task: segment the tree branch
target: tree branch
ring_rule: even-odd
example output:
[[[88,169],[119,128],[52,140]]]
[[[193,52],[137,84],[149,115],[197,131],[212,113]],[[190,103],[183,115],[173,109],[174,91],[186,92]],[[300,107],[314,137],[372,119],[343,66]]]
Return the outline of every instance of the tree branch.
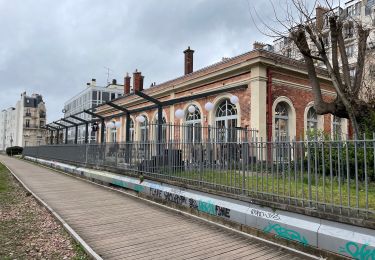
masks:
[[[337,44],[338,38],[338,33],[336,23],[336,17],[332,16],[329,19],[330,26],[331,40],[332,59],[332,65],[334,73],[338,75],[340,73],[339,69],[338,56],[338,48]]]
[[[309,77],[309,79],[314,97],[314,107],[318,114],[335,113],[335,107],[333,103],[328,103],[324,101],[322,96],[320,84],[318,79],[310,49],[308,45],[304,28],[300,25],[299,28],[291,32],[291,37],[304,57]]]
[[[349,69],[348,58],[346,51],[345,45],[342,32],[342,24],[341,22],[337,22],[337,29],[338,35],[337,33],[338,46],[340,54],[342,66],[342,72],[345,84],[346,87],[342,89],[346,92],[350,94],[349,90],[351,89],[351,82]]]
[[[362,84],[363,74],[364,68],[365,58],[367,43],[367,39],[369,35],[369,31],[368,29],[364,29],[361,24],[357,24],[358,38],[358,52],[357,61],[356,72],[353,86],[352,91],[354,97],[358,99],[359,92],[361,88]]]

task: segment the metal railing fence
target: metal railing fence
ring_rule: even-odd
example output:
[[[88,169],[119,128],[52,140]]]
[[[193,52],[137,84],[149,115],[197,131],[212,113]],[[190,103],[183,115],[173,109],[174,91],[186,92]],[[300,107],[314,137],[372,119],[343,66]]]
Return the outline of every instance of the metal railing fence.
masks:
[[[195,139],[188,135],[182,136],[174,132],[173,138],[166,138],[160,142],[150,140],[122,143],[52,145],[33,147],[25,147],[23,155],[52,160],[99,166],[108,166],[120,169],[126,172],[139,173],[162,180],[171,180],[199,187],[204,187],[229,193],[274,202],[308,208],[319,211],[356,217],[374,218],[375,208],[375,138],[358,140],[290,140],[269,142],[258,138],[253,134],[243,138],[238,136],[223,135],[220,129],[204,129],[200,127],[197,131],[202,131],[201,138]],[[178,131],[191,131],[180,127]]]

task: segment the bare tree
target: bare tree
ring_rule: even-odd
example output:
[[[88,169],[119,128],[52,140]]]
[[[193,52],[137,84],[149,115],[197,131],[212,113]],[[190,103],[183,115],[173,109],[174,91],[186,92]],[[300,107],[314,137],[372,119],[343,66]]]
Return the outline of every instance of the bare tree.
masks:
[[[272,2],[277,23],[286,31],[279,30],[271,26],[262,20],[262,24],[268,28],[268,35],[287,37],[294,43],[302,55],[305,62],[314,98],[314,104],[317,114],[331,114],[343,118],[349,118],[354,131],[358,136],[367,129],[375,130],[375,123],[368,119],[373,117],[374,113],[374,104],[368,100],[363,100],[364,87],[363,80],[367,47],[367,41],[371,30],[363,23],[352,18],[342,8],[333,8],[331,3],[327,0],[322,4],[315,2],[312,8],[308,8],[306,1],[300,0],[288,0],[284,6],[285,10],[283,19],[280,19]],[[350,68],[344,40],[344,24],[350,21],[355,27],[355,31],[357,39],[357,51],[355,75],[350,75]],[[321,85],[319,81],[316,69],[317,63],[324,64],[336,93],[336,99],[330,102],[325,101],[322,96]],[[323,10],[321,17],[314,17],[316,8]],[[372,89],[374,86],[367,84],[366,88]],[[327,52],[327,48],[331,48],[330,56]],[[256,17],[260,19],[260,16],[255,11]],[[326,18],[326,27],[324,22],[323,18]],[[330,36],[327,40],[327,32]]]

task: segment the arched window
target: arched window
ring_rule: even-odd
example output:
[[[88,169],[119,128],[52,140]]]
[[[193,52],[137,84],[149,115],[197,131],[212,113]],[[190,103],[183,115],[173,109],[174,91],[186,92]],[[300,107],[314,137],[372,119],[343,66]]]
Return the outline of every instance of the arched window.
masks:
[[[224,99],[218,106],[216,112],[216,116],[215,120],[216,124],[216,135],[217,141],[236,141],[237,139],[236,131],[235,127],[237,126],[237,111],[236,106],[229,101],[229,99]]]
[[[315,107],[310,107],[307,113],[307,132],[315,132],[318,128],[318,117],[314,108]]]
[[[332,126],[332,130],[333,138],[336,139],[341,140],[342,131],[341,126],[341,120],[342,122],[341,118],[337,117],[338,116],[333,116]]]
[[[110,142],[116,142],[117,140],[117,129],[115,126],[114,128],[110,128]]]
[[[195,111],[192,113],[189,112],[187,108],[186,112],[185,123],[186,123],[185,136],[187,138],[185,138],[187,142],[197,142],[201,141],[202,130],[201,119],[201,113],[199,109],[196,105],[192,105],[195,107]]]
[[[167,132],[166,119],[163,115],[162,120],[162,140],[165,141],[166,141],[167,137]],[[154,121],[155,122],[154,127],[154,132],[153,130],[154,134],[155,140],[159,140],[157,139],[158,131],[158,119],[156,114]]]
[[[134,122],[131,118],[130,120],[129,125],[129,141],[133,142],[134,140],[135,127]]]
[[[145,118],[145,121],[141,123],[140,124],[141,139],[139,140],[144,141],[148,141],[148,121],[147,117],[143,117]]]
[[[275,109],[275,135],[277,140],[286,140],[289,135],[288,120],[289,122],[289,114],[288,112],[289,106],[285,101],[284,103],[283,101],[278,103]]]

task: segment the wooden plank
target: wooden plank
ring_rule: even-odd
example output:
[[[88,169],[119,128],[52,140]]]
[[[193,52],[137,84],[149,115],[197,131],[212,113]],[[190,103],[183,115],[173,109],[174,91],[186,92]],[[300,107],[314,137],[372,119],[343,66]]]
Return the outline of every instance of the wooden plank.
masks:
[[[58,213],[93,249],[105,259],[234,259],[271,259],[279,257],[304,259],[290,252],[280,251],[277,247],[252,239],[243,237],[213,225],[175,213],[104,188],[27,162],[8,157],[0,156],[0,160],[10,167],[15,174],[32,190]]]

